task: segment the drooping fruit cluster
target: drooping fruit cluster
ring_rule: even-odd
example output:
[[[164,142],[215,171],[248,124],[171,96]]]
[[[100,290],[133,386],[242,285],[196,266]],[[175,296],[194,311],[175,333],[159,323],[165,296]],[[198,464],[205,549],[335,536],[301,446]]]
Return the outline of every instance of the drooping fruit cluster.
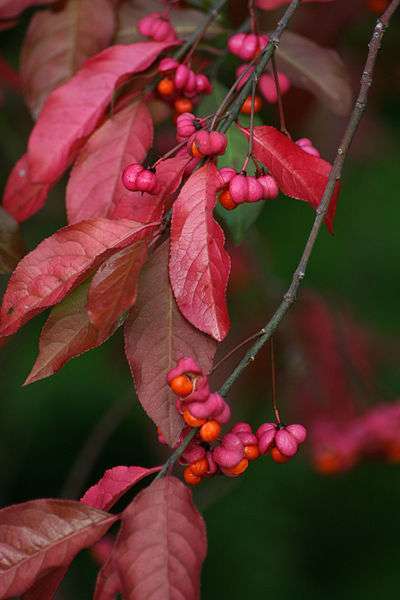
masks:
[[[149,37],[158,42],[171,41],[177,40],[176,32],[167,15],[158,12],[154,12],[145,16],[137,22],[137,30],[143,35]]]
[[[122,182],[126,189],[130,191],[137,191],[146,192],[150,194],[153,194],[157,193],[158,187],[156,175],[151,169],[146,169],[139,163],[132,163],[123,170],[122,177]]]
[[[184,478],[187,484],[198,485],[204,477],[210,477],[218,473],[231,477],[238,477],[247,469],[249,462],[269,453],[275,462],[282,463],[286,462],[297,453],[298,447],[306,438],[306,429],[300,424],[285,426],[281,424],[263,423],[254,434],[250,425],[244,422],[236,423],[228,433],[220,437],[222,426],[229,421],[231,414],[230,408],[220,394],[210,391],[208,380],[193,358],[186,357],[179,360],[177,366],[168,373],[167,380],[171,389],[178,397],[176,404],[187,426],[182,433],[178,446],[182,443],[191,428],[199,429],[181,456],[180,463],[185,465]],[[163,440],[159,432],[159,441]]]
[[[177,113],[191,112],[193,108],[193,102],[196,102],[198,97],[203,94],[210,94],[212,90],[212,86],[207,76],[202,73],[196,73],[187,65],[169,57],[161,60],[158,69],[163,76],[157,85],[157,91],[162,98],[167,101],[172,102]]]
[[[248,175],[244,172],[237,173],[233,168],[225,167],[219,170],[219,174],[221,179],[219,199],[220,203],[228,210],[232,210],[242,203],[250,203],[257,202],[263,199],[267,200],[276,198],[279,193],[279,188],[275,179],[270,175],[262,174],[258,176],[252,176]]]

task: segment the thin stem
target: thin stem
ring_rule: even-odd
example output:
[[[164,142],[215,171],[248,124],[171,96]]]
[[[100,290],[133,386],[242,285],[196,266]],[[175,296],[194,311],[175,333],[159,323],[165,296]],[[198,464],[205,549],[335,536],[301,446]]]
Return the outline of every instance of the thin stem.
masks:
[[[303,279],[318,235],[328,210],[330,201],[334,192],[337,181],[341,176],[343,164],[366,107],[369,89],[371,85],[373,72],[383,36],[392,15],[400,3],[400,0],[393,0],[376,24],[369,45],[369,51],[362,75],[359,93],[336,155],[321,202],[317,210],[314,222],[304,248],[302,256],[294,273],[291,283],[280,304],[264,328],[265,332],[248,351],[220,389],[221,395],[225,396],[248,365],[254,361],[257,354],[272,335],[296,299],[297,293]]]
[[[280,128],[281,132],[288,136],[290,138],[291,137],[287,129],[285,115],[283,106],[282,95],[278,74],[276,63],[275,55],[273,54],[271,58],[271,62],[273,75],[276,88],[277,95],[279,116],[280,122]]]
[[[277,423],[280,424],[281,420],[276,398],[276,374],[275,359],[274,340],[271,336],[270,343],[271,370],[272,394],[272,404],[275,417]]]
[[[219,367],[222,364],[232,356],[233,354],[251,341],[259,337],[264,333],[263,328],[255,333],[249,336],[244,340],[238,344],[230,351],[225,355],[215,364],[210,372],[210,375],[216,371]]]
[[[172,156],[187,144],[187,139],[185,139],[177,144],[176,146],[171,149],[159,158],[152,166],[152,168],[154,168],[162,161]]]
[[[253,147],[254,133],[254,125],[255,103],[255,99],[257,82],[257,78],[254,78],[252,84],[251,108],[250,120],[249,129],[249,136],[248,151],[241,170],[245,172],[249,161],[252,154]]]
[[[252,32],[257,35],[258,34],[257,19],[255,3],[255,0],[248,0],[248,8],[250,16],[251,28]]]

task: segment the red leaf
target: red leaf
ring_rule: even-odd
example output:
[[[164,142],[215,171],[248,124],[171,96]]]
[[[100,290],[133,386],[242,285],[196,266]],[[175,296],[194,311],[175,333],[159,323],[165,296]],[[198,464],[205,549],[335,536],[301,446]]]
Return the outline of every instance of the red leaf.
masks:
[[[100,266],[91,283],[88,296],[88,312],[90,320],[97,329],[107,332],[112,330],[115,323],[123,313],[132,307],[136,300],[139,275],[147,256],[147,248],[144,242],[139,242],[124,249],[111,257]]]
[[[296,199],[306,201],[314,208],[318,207],[326,187],[332,166],[325,160],[308,154],[286,136],[273,127],[269,126],[254,127],[254,136],[253,153],[258,160],[265,164],[276,179],[280,188],[283,193]],[[333,232],[333,223],[341,184],[337,183],[329,207],[325,221],[330,232]],[[248,137],[248,130],[241,128],[242,132]]]
[[[8,273],[12,271],[17,263],[24,253],[24,246],[18,225],[15,221],[5,210],[0,207],[0,274]]]
[[[6,186],[3,199],[3,206],[18,222],[22,222],[38,211],[44,205],[50,189],[50,184],[34,183],[31,181],[27,155],[25,154],[18,160],[9,176]]]
[[[215,206],[218,181],[216,167],[210,163],[194,173],[185,184],[173,206],[173,212],[171,230],[171,253],[169,269],[171,283],[177,303],[182,313],[195,327],[220,341],[227,335],[230,325],[226,301],[226,292],[230,268],[230,259],[224,248],[225,239],[222,229],[213,217],[213,210]]]
[[[39,352],[34,365],[24,384],[27,385],[52,375],[62,368],[66,362],[75,357],[104,343],[114,332],[121,323],[117,320],[106,328],[98,329],[90,322],[86,307],[89,282],[85,282],[70,294],[52,310],[41,332],[39,343]]]
[[[146,468],[135,466],[128,467],[126,466],[119,466],[107,470],[99,481],[94,485],[88,489],[80,501],[92,507],[107,511],[128,491],[137,483],[146,477],[159,471],[161,467]]]
[[[291,0],[256,0],[256,3],[257,7],[266,10],[272,10],[280,7],[289,4]],[[303,0],[303,2],[318,2],[322,3],[326,2],[330,2],[333,0]]]
[[[113,36],[115,24],[114,11],[110,0],[69,0],[62,9],[54,12],[49,10],[37,12],[32,18],[23,44],[20,67],[25,99],[34,117],[37,118],[44,101],[51,91],[64,82],[70,79],[87,59],[107,47],[111,42]]]
[[[77,501],[65,500],[35,500],[0,510],[0,557],[0,599],[22,595],[44,575],[48,575],[61,567],[67,567],[79,551],[90,546],[103,536],[112,524],[116,521],[117,517],[89,507]]]
[[[67,295],[69,291],[81,283],[89,274],[92,269],[96,267],[112,253],[119,250],[151,233],[156,224],[146,225],[127,220],[113,221],[105,219],[95,219],[86,221],[63,228],[42,242],[31,252],[21,260],[10,279],[3,300],[0,316],[0,335],[9,335],[17,331],[24,323],[45,309],[58,303]]]
[[[22,12],[27,8],[31,6],[49,4],[53,3],[57,0],[0,0],[0,19],[6,19],[14,17],[18,15]]]
[[[172,196],[179,186],[181,182],[185,168],[190,161],[190,157],[180,155],[175,157],[161,161],[156,168],[156,176],[161,190],[157,194],[153,195],[147,193],[133,192],[125,192],[119,197],[118,202],[109,216],[112,218],[127,218],[136,220],[145,223],[160,219],[164,213],[165,209],[170,207]]]
[[[143,71],[148,68],[161,52],[175,44],[171,42],[143,42],[124,46],[117,45],[106,49],[87,61],[76,75],[67,83],[53,91],[46,101],[39,118],[31,134],[28,146],[28,157],[32,181],[46,183],[54,183],[67,167],[79,146],[94,129],[107,106],[111,101],[114,89],[129,75]]]
[[[152,143],[153,135],[153,125],[150,113],[146,105],[142,102],[137,102],[116,113],[100,127],[89,139],[79,154],[72,170],[67,189],[67,211],[69,223],[75,223],[90,218],[105,217],[110,215],[117,204],[126,196],[131,205],[135,200],[130,192],[124,188],[121,178],[123,169],[131,162],[143,162]]]
[[[217,344],[210,338],[197,330],[182,316],[175,303],[168,277],[168,241],[158,248],[144,268],[141,278],[138,299],[125,325],[125,351],[135,383],[138,398],[144,409],[161,430],[170,445],[175,443],[182,428],[182,419],[175,408],[175,398],[167,384],[167,372],[175,366],[178,359],[184,356],[193,356],[206,374],[210,371]]]
[[[122,527],[116,543],[114,560],[121,578],[123,596],[127,600],[163,600],[167,598],[181,598],[196,600],[200,595],[200,579],[201,567],[207,551],[206,531],[203,519],[193,504],[190,490],[175,477],[166,477],[156,481],[138,495],[122,515]]]

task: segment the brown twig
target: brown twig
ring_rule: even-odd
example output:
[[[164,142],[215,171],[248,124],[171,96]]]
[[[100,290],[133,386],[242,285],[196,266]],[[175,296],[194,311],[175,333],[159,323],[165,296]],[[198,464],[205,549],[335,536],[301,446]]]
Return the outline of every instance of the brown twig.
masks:
[[[368,94],[372,81],[372,76],[383,36],[392,15],[399,5],[400,0],[392,0],[388,8],[376,24],[369,45],[369,51],[362,75],[359,93],[357,98],[347,126],[337,152],[321,202],[316,212],[316,216],[305,246],[303,253],[294,274],[290,285],[280,304],[273,315],[264,328],[265,332],[249,350],[223,385],[220,391],[221,395],[226,395],[246,367],[253,362],[258,352],[270,338],[287,312],[294,302],[299,288],[304,277],[317,238],[327,212],[338,179],[340,179],[345,158],[365,110]]]

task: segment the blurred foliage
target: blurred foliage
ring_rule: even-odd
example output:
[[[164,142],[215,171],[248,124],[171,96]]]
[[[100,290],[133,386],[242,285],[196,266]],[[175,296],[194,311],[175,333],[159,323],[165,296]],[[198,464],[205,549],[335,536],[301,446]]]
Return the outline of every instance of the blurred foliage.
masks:
[[[331,479],[314,474],[305,454],[288,465],[278,466],[263,458],[238,481],[213,480],[194,492],[208,522],[209,552],[203,575],[202,599],[274,596],[275,600],[298,598],[333,600],[369,600],[394,597],[398,595],[400,466],[371,463]],[[45,317],[37,318],[16,335],[2,351],[0,374],[0,505],[33,498],[59,495],[77,456],[94,427],[115,402],[132,401],[131,414],[115,430],[99,453],[86,485],[93,483],[107,467],[119,464],[153,465],[162,460],[165,452],[156,445],[154,429],[135,399],[128,368],[123,359],[121,331],[102,347],[72,361],[54,377],[26,387],[20,387],[34,362],[38,336]],[[388,356],[378,386],[390,391],[394,400],[400,386],[399,345],[393,341],[399,334],[398,301],[400,290],[398,224],[400,220],[400,205],[398,201],[399,125],[398,33],[399,19],[388,34],[368,117],[360,133],[364,153],[356,147],[346,166],[334,237],[323,231],[311,261],[306,283],[335,304],[347,304],[361,321],[387,339]],[[260,274],[285,287],[296,265],[314,215],[306,204],[284,198],[265,206],[255,228],[244,235],[246,242],[254,243],[256,231]],[[31,123],[21,99],[4,88],[0,118],[0,156],[2,181],[25,146]],[[232,394],[236,416],[255,422],[269,416],[269,382],[262,364],[267,365],[264,353]],[[263,324],[276,300],[269,298],[267,309],[264,291],[250,289],[232,284],[233,331],[227,349]],[[25,240],[30,249],[65,222],[63,203],[64,181],[52,192],[46,208],[22,226]],[[87,553],[78,558],[59,598],[87,600],[95,577],[95,565]],[[365,17],[345,39],[346,56],[359,68],[365,53],[371,17]],[[16,30],[1,34],[5,57],[16,67],[19,47],[28,19],[27,13]],[[300,118],[304,136],[313,122],[313,104]],[[323,119],[319,136],[314,136],[315,145],[330,148]],[[323,113],[335,130],[335,141],[343,122]],[[372,125],[379,124],[379,138],[369,132]],[[374,146],[383,144],[389,151],[375,153]],[[272,108],[266,114],[276,119]]]

